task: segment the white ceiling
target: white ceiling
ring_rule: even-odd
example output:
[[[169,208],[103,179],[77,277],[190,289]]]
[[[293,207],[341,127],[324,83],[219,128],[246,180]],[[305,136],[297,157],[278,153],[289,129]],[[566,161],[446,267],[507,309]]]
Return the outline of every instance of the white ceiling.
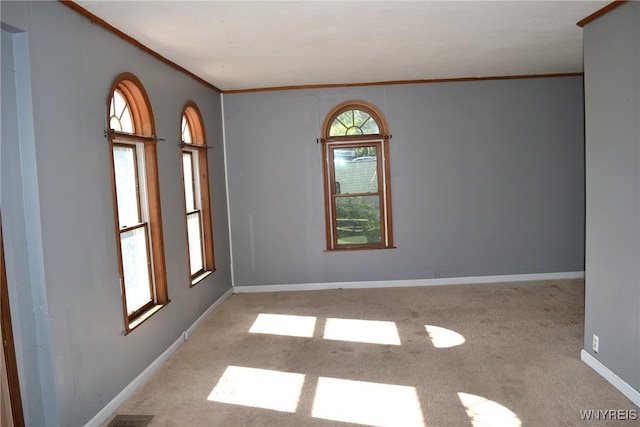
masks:
[[[499,1],[244,1],[125,1],[93,1],[75,1],[80,6],[151,49],[222,90],[234,90],[306,85],[342,84],[416,80],[566,73],[582,72],[582,29],[575,24],[611,1],[540,1],[507,0]]]

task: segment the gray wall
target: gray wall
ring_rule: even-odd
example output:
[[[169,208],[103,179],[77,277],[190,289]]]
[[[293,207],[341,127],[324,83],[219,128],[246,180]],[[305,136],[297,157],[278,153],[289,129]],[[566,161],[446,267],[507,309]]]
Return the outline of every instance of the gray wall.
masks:
[[[221,118],[220,95],[136,49],[57,2],[0,2],[1,21],[15,28],[2,36],[2,128],[0,186],[10,291],[20,372],[29,425],[56,424],[71,426],[85,424],[180,336],[181,332],[230,287],[231,280],[222,140],[222,119],[226,129],[236,285],[411,279],[438,277],[570,271],[583,270],[583,165],[582,78],[564,78],[329,89],[224,95],[225,118]],[[127,70],[142,80],[151,102],[158,136],[167,140],[157,146],[170,304],[126,337],[122,335],[123,325],[116,256],[108,146],[103,136],[107,92],[115,76]],[[378,105],[391,127],[391,167],[396,250],[325,253],[324,218],[320,148],[316,143],[324,116],[337,102],[358,98]],[[179,115],[186,100],[194,100],[203,114],[210,146],[210,172],[217,273],[189,289],[178,139]],[[4,78],[12,73],[11,61],[4,59],[7,38],[20,51],[12,56],[27,63],[31,78]],[[7,85],[15,88],[15,97],[33,104],[17,108]]]
[[[354,281],[392,280],[576,271],[584,270],[584,170],[582,77],[553,78],[321,89],[224,95],[224,102],[235,285],[291,284]],[[387,118],[393,138],[390,143],[393,222],[396,249],[371,251],[325,252],[325,244],[321,149],[316,143],[324,117],[334,105],[349,99],[361,99],[375,104]]]
[[[24,33],[15,37],[2,33],[2,210],[8,266],[9,283],[23,397],[26,402],[29,425],[81,425],[87,422],[176,340],[218,298],[231,287],[220,95],[114,36],[58,2],[0,2],[2,22]],[[149,95],[158,137],[167,139],[158,145],[159,176],[170,304],[128,335],[124,337],[122,306],[118,279],[108,144],[104,137],[106,103],[110,86],[117,75],[126,71],[136,74]],[[189,285],[179,141],[180,112],[187,100],[194,100],[202,112],[209,144],[211,189],[217,271],[192,289]],[[5,41],[18,36],[30,61],[30,77],[25,88],[15,87],[17,96],[33,101],[31,129],[10,130],[25,122],[15,118],[16,109],[8,93],[17,80],[4,77],[12,74],[11,62],[5,59]],[[17,153],[26,156],[16,165]]]
[[[585,349],[636,390],[640,391],[640,3],[629,2],[584,27],[586,151],[586,256]],[[599,352],[594,354],[591,341],[594,333],[599,336]]]

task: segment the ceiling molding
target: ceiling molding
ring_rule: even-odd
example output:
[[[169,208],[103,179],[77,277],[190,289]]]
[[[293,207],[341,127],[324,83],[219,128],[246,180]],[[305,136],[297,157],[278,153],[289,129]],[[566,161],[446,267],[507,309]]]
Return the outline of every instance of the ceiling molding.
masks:
[[[395,85],[422,84],[438,83],[461,82],[496,80],[535,79],[535,78],[572,77],[583,76],[582,72],[578,73],[564,73],[544,74],[524,75],[502,76],[472,77],[432,79],[387,81],[363,83],[331,84],[311,85],[289,86],[231,90],[223,90],[222,94],[232,94],[292,90],[315,89],[350,87],[376,86]]]
[[[629,0],[616,0],[585,18],[578,22],[576,26],[583,27],[593,21],[606,14],[627,2]]]

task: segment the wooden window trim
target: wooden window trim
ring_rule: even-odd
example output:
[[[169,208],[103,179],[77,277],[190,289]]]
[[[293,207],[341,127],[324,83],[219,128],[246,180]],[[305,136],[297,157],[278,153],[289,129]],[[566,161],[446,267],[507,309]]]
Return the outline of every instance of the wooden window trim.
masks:
[[[198,201],[198,186],[196,172],[197,165],[195,164],[198,157],[198,153],[191,150],[182,149],[183,162],[182,164],[184,169],[184,155],[188,156],[191,170],[191,187],[189,190],[191,199],[193,197],[193,209],[190,210],[186,209],[186,200],[185,203],[185,213],[187,224],[187,243],[188,247],[187,252],[187,258],[189,262],[189,271],[192,282],[194,277],[200,276],[207,268],[205,258],[205,251],[203,234],[202,211],[198,205],[202,203],[202,200]],[[198,224],[200,224],[200,232],[199,239],[201,255],[200,260],[202,267],[198,270],[192,273],[191,272],[191,243],[189,240],[189,217],[197,213],[198,220]],[[185,179],[186,172],[183,168],[182,173],[183,173],[182,178]],[[187,187],[185,182],[185,200],[187,197]]]
[[[330,135],[330,128],[335,118],[345,111],[353,109],[361,110],[367,113],[377,122],[381,138],[389,134],[389,129],[385,118],[378,111],[374,105],[365,101],[357,100],[343,102],[332,108],[327,114],[323,123],[322,130],[323,139],[328,141],[333,140],[345,141],[346,140],[357,140],[366,137],[374,138],[376,134],[366,135],[360,135],[332,137]]]
[[[332,201],[331,205],[332,215],[331,243],[334,250],[339,249],[347,250],[352,249],[383,249],[387,248],[386,239],[386,226],[385,207],[383,202],[385,195],[385,188],[383,179],[384,173],[382,169],[382,162],[377,162],[377,186],[378,190],[376,192],[362,193],[338,194],[335,188],[331,189],[332,193],[331,195]],[[339,244],[337,235],[338,225],[338,221],[336,209],[337,203],[337,199],[342,198],[370,197],[375,196],[379,198],[380,202],[379,210],[381,243]],[[343,148],[356,148],[360,146],[375,146],[380,154],[383,151],[382,140],[353,144],[337,144],[336,147]],[[335,168],[331,167],[331,182],[328,184],[335,184]],[[334,157],[329,155],[329,161]]]
[[[118,144],[130,145],[135,142],[150,143],[156,144],[158,139],[154,136],[146,136],[111,130],[107,133],[112,136],[113,143]]]
[[[187,249],[187,262],[190,286],[193,287],[216,270],[215,263],[213,223],[212,217],[208,168],[208,149],[206,141],[206,133],[201,113],[194,101],[188,101],[183,108],[180,118],[180,124],[183,116],[186,118],[191,134],[191,144],[181,143],[181,156],[186,150],[196,154],[198,175],[194,177],[194,186],[197,179],[200,191],[199,197],[201,215],[202,235],[202,248],[204,255],[204,268],[192,275],[190,269],[189,251]],[[186,199],[185,201],[184,212],[185,234],[188,241]],[[183,187],[184,189],[184,167],[182,171]]]
[[[192,143],[187,145],[193,145],[202,147],[206,147],[206,133],[203,124],[200,111],[194,101],[188,101],[183,108],[181,120],[182,116],[186,117],[191,133],[191,137]]]
[[[10,415],[15,427],[24,427],[25,423],[19,381],[19,377],[15,349],[8,291],[2,232],[2,222],[0,217],[0,311],[1,315],[0,324],[1,331],[3,352],[6,370],[10,404]]]
[[[386,120],[374,105],[361,100],[351,100],[336,105],[325,117],[322,129],[322,151],[324,184],[325,226],[327,251],[337,251],[371,249],[387,249],[394,248],[393,239],[389,150],[389,130]],[[364,146],[376,146],[382,159],[377,159],[378,189],[377,193],[368,193],[360,195],[377,195],[380,199],[380,213],[381,243],[338,244],[337,239],[336,197],[344,197],[336,195],[335,182],[335,169],[332,152],[336,148],[350,148]],[[334,136],[330,136],[330,128],[335,119],[342,113],[352,109],[362,110],[371,116],[378,125],[379,134]],[[348,197],[358,196],[354,194]]]
[[[155,132],[155,125],[148,96],[140,80],[132,73],[125,72],[116,77],[112,85],[108,94],[107,105],[107,113],[108,115],[112,94],[117,88],[124,96],[129,105],[134,127],[134,134],[139,136],[154,138]]]
[[[120,281],[125,329],[125,336],[171,301],[168,295],[160,197],[155,126],[152,112],[148,96],[143,86],[137,77],[130,73],[121,73],[114,81],[109,91],[107,99],[107,128],[109,128],[110,105],[113,92],[117,89],[125,96],[132,118],[134,130],[133,134],[117,131],[110,129],[107,133],[109,144],[114,215],[114,223],[117,241],[116,248]],[[141,150],[144,156],[144,166],[148,212],[149,216],[144,222],[148,223],[149,242],[149,256],[152,272],[152,303],[129,315],[126,304],[124,274],[120,236],[121,231],[119,227],[113,147],[118,144],[134,145],[142,144]]]

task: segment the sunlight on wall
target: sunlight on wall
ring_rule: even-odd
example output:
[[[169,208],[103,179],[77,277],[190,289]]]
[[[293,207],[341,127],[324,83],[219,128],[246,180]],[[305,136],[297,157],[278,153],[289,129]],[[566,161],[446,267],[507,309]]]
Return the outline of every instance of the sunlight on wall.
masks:
[[[401,345],[400,340],[395,322],[366,320],[346,319],[328,318],[325,325],[324,338],[330,340],[346,341],[378,344]]]
[[[320,377],[318,383],[312,410],[312,416],[316,418],[369,425],[370,426],[382,426],[395,425],[407,427],[416,426],[424,426],[424,421],[418,397],[414,387],[393,385]]]
[[[452,330],[446,328],[430,325],[424,325],[435,348],[447,348],[457,346],[462,344],[465,342],[465,338],[460,334]]]
[[[228,366],[224,373],[208,397],[208,401],[241,405],[292,413],[296,411],[306,375],[301,374],[234,366]]]
[[[465,408],[467,415],[471,421],[473,427],[521,427],[521,421],[517,415],[507,408],[493,401],[480,396],[459,392],[458,396]]]
[[[312,316],[303,316],[261,313],[257,317],[249,331],[251,333],[270,334],[299,337],[313,337],[316,321],[316,317]]]

